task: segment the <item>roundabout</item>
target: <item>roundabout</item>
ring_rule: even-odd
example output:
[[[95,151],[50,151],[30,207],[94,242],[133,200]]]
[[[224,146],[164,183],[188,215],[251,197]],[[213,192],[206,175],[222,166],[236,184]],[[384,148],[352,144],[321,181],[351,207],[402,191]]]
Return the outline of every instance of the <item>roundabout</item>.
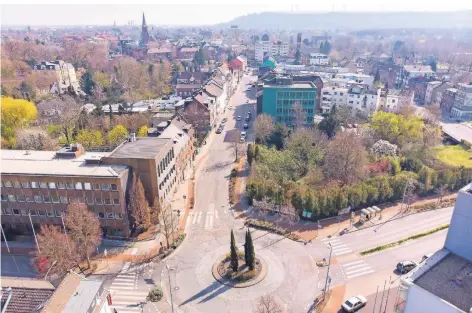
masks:
[[[226,255],[219,258],[214,264],[212,268],[212,274],[215,279],[222,284],[230,287],[237,288],[244,288],[249,287],[258,283],[262,281],[266,277],[267,273],[267,263],[262,259],[256,258],[256,265],[255,269],[251,271],[244,261],[244,257],[240,257],[240,261],[242,263],[238,272],[234,273],[230,268],[230,258]]]

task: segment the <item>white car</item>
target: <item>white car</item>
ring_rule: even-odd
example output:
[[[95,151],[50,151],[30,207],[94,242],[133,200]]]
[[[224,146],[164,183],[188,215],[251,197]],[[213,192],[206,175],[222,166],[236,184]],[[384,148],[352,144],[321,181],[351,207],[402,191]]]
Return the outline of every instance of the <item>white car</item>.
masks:
[[[354,312],[365,306],[367,302],[367,299],[363,296],[360,295],[349,298],[348,300],[347,300],[342,304],[342,308],[347,312]]]
[[[241,116],[237,116],[237,121],[241,121]]]

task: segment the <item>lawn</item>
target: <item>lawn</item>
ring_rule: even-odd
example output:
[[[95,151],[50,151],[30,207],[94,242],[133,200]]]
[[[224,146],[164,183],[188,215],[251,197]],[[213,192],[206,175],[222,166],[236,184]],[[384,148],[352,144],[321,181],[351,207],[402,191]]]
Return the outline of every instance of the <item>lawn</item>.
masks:
[[[438,152],[437,157],[443,162],[450,165],[455,166],[463,166],[468,168],[472,168],[472,152],[465,150],[462,146],[457,145],[453,146],[445,146],[437,149]]]

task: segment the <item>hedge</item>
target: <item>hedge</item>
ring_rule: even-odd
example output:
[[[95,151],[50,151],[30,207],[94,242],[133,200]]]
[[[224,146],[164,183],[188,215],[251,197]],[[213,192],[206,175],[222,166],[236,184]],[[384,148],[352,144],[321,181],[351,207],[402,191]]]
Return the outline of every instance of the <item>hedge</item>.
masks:
[[[289,239],[296,241],[300,239],[300,237],[289,230],[278,226],[274,225],[274,223],[264,220],[251,219],[247,219],[244,224],[248,227],[251,227],[260,230],[264,230],[280,235],[287,237]]]
[[[412,240],[418,239],[423,237],[445,229],[449,228],[449,224],[446,224],[430,230],[425,232],[416,234],[399,240],[388,244],[377,246],[377,247],[362,251],[360,253],[362,256],[370,254],[390,248],[400,245],[407,241]]]

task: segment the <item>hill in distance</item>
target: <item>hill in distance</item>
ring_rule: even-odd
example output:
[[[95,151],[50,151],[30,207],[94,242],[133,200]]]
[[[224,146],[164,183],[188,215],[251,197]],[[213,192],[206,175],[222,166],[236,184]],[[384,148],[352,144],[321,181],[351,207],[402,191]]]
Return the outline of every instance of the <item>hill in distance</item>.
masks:
[[[222,27],[228,27],[232,25],[236,25],[240,28],[253,29],[353,29],[383,29],[406,28],[472,28],[472,11],[464,11],[460,12],[341,12],[319,13],[268,12],[251,14],[244,16],[238,17],[227,23],[216,25]]]

